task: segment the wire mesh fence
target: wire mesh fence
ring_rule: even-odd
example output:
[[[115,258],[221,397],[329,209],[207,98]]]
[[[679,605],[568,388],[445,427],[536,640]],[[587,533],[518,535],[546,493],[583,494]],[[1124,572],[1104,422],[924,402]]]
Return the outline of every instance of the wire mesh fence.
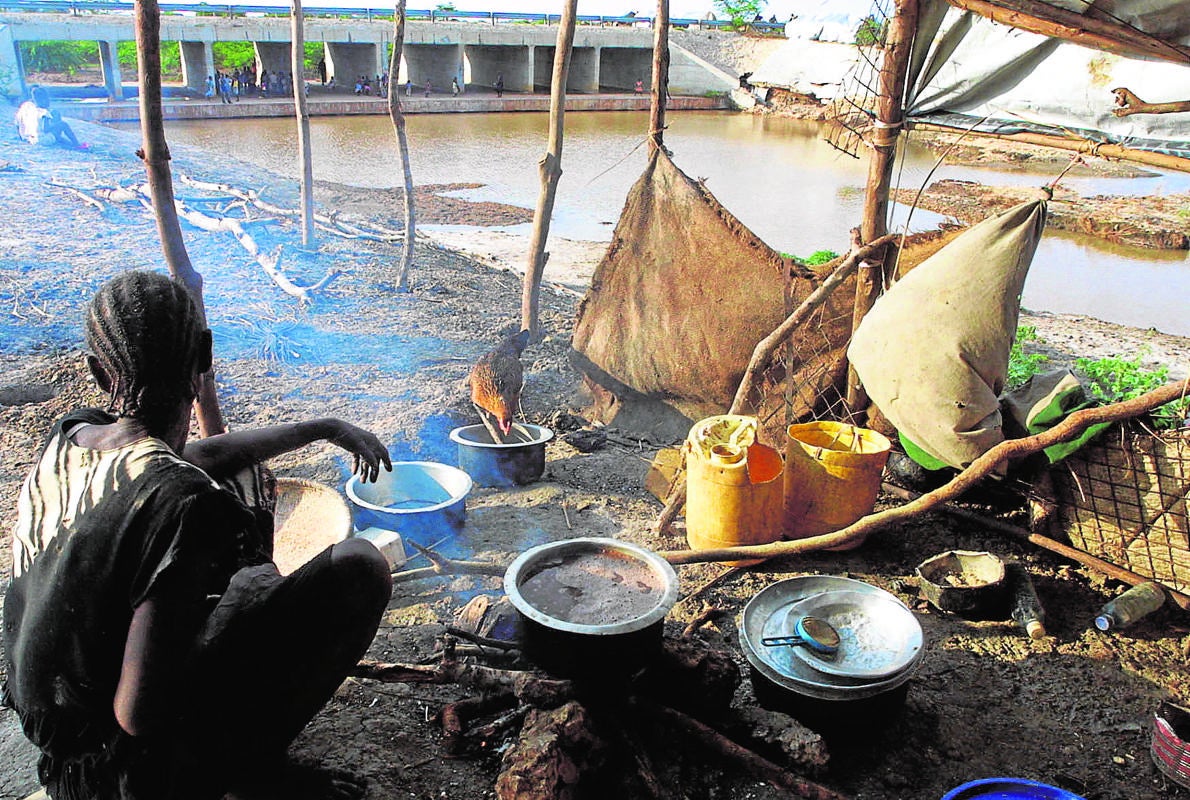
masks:
[[[828,110],[825,139],[833,148],[855,158],[866,152],[874,128],[876,103],[878,95],[882,45],[895,9],[891,0],[876,0],[872,4],[870,13],[861,23],[856,33],[855,45],[858,55],[855,63],[843,81],[843,90]]]
[[[1170,432],[1154,431],[1136,421],[1112,426],[1096,440],[1050,470],[1053,483],[1051,529],[1066,536],[1074,546],[1104,560],[1183,592],[1190,590],[1190,431]]]

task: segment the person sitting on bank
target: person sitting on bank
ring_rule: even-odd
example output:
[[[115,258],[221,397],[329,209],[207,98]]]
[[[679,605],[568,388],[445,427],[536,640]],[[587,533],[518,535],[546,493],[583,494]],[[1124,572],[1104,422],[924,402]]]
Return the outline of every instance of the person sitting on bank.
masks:
[[[331,441],[354,456],[354,471],[370,481],[392,462],[376,435],[334,418],[225,433],[188,443],[192,403],[211,362],[211,335],[187,289],[162,273],[131,270],[102,285],[84,315],[88,366],[110,399],[107,409],[81,409],[66,414],[53,427],[22,488],[13,538],[13,572],[4,607],[5,705],[15,710],[26,736],[41,749],[38,776],[55,800],[217,800],[222,797],[343,798],[360,797],[364,787],[351,775],[289,764],[285,751],[367,650],[391,595],[391,576],[384,555],[365,539],[350,538],[328,548],[286,577],[273,564],[269,482],[260,462],[320,440]]]
[[[15,120],[20,138],[31,144],[38,144],[44,134],[51,134],[58,145],[79,149],[83,148],[73,131],[57,112],[50,109],[49,93],[41,86],[32,88],[30,98],[18,107]]]

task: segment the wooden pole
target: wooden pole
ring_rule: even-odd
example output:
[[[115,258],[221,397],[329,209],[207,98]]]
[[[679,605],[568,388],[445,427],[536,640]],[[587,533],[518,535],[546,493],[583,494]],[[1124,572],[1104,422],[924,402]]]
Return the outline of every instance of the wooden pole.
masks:
[[[879,76],[879,87],[872,139],[860,241],[866,243],[874,241],[887,233],[887,215],[892,174],[898,138],[903,121],[903,101],[908,63],[917,21],[918,0],[895,0],[895,13],[889,24]],[[896,260],[887,252],[874,268],[861,270],[857,276],[852,328],[853,332],[876,301],[886,282],[888,271]],[[846,403],[853,413],[862,412],[868,401],[853,368],[849,367]]]
[[[538,164],[541,184],[531,237],[528,267],[524,276],[522,298],[522,329],[528,329],[535,340],[538,335],[538,312],[541,280],[548,255],[545,250],[558,181],[562,173],[561,161],[564,127],[564,111],[567,81],[576,21],[577,0],[565,0],[560,21],[552,77],[548,149]]]
[[[1108,21],[1094,15],[1097,11],[1092,4],[1087,4],[1087,10],[1069,10],[1041,0],[948,0],[949,4],[1014,28],[1068,41],[1092,49],[1133,57],[1153,58],[1190,65],[1190,48],[1152,36],[1119,21]]]
[[[302,245],[309,246],[314,242],[313,184],[312,158],[310,136],[310,121],[305,90],[304,67],[305,52],[304,41],[304,14],[301,0],[292,0],[291,63],[291,73],[298,130],[298,143],[301,180],[300,195]]]
[[[670,59],[669,42],[669,0],[658,0],[656,18],[654,24],[654,48],[651,79],[651,105],[649,139],[649,152],[650,156],[659,149],[664,150],[663,135],[665,124],[665,116],[668,93],[668,80]]]
[[[414,251],[416,220],[411,167],[405,121],[400,103],[400,93],[397,86],[406,22],[406,0],[397,0],[394,17],[394,28],[393,47],[390,59],[388,104],[389,114],[394,130],[404,178],[404,229],[405,241],[397,278],[398,291],[408,291],[408,276],[411,268]]]
[[[1124,160],[1156,167],[1190,172],[1190,159],[1164,153],[1132,149],[1121,145],[1095,142],[1084,138],[1029,132],[1006,134],[970,130],[961,132],[967,135],[1007,140],[1071,151],[1112,160]],[[943,132],[958,134],[958,130],[934,124],[914,122],[908,126],[913,130]]]
[[[160,54],[160,9],[156,0],[137,0],[135,6],[135,31],[138,62],[139,105],[143,146],[138,153],[145,165],[157,229],[161,240],[166,264],[171,276],[185,286],[195,301],[205,323],[206,317],[203,296],[203,278],[194,268],[188,256],[176,210],[170,163],[171,158],[164,132]],[[215,390],[213,369],[204,374],[195,404],[195,410],[200,436],[205,437],[224,432],[225,427]]]

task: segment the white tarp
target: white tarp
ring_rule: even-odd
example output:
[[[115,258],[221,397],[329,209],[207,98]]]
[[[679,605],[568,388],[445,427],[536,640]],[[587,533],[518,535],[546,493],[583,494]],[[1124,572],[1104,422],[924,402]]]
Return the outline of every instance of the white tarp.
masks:
[[[859,52],[855,45],[811,40],[795,40],[786,43],[776,50],[751,76],[750,82],[756,86],[780,88],[826,101],[842,96],[845,86],[845,80],[855,66],[859,57]]]
[[[802,0],[791,7],[794,17],[785,26],[786,38],[793,39],[851,44],[855,39],[855,33],[861,22],[873,12],[873,0]]]
[[[911,61],[906,107],[908,116],[920,118],[936,112],[957,112],[977,120],[983,117],[1084,131],[1099,131],[1108,140],[1134,146],[1147,146],[1143,140],[1190,140],[1190,113],[1134,115],[1122,118],[1114,117],[1112,88],[1125,86],[1149,103],[1190,99],[1190,66],[1122,57],[1007,27],[952,7],[939,0],[924,0],[916,45]],[[1182,21],[1190,25],[1187,3],[1182,3]]]

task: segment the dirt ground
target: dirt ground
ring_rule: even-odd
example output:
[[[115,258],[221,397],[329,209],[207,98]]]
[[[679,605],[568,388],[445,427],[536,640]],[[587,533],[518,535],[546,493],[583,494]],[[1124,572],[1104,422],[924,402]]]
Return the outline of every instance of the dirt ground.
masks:
[[[666,621],[666,635],[675,636],[707,607],[720,610],[694,636],[733,654],[744,675],[733,702],[741,710],[757,704],[735,633],[737,617],[748,599],[776,580],[804,574],[845,575],[883,587],[912,608],[924,631],[927,653],[899,713],[853,719],[844,735],[828,739],[829,764],[811,777],[855,800],[934,800],[966,780],[995,776],[1023,777],[1063,786],[1091,800],[1144,800],[1190,796],[1158,774],[1148,754],[1152,711],[1163,698],[1189,703],[1187,618],[1168,608],[1119,633],[1101,634],[1090,623],[1098,607],[1123,587],[1087,569],[984,527],[941,514],[878,532],[856,551],[814,554],[730,572],[723,564],[680,566],[681,599]],[[285,273],[301,284],[313,283],[333,267],[343,272],[306,308],[281,293],[231,238],[186,229],[188,252],[205,279],[223,410],[235,429],[328,414],[343,417],[376,431],[397,459],[455,462],[448,430],[475,421],[461,384],[473,360],[518,323],[520,276],[419,240],[409,293],[394,291],[399,246],[324,236],[305,249],[290,222],[258,215],[249,228],[266,250],[280,245]],[[79,322],[83,305],[101,282],[119,269],[160,266],[160,245],[150,216],[139,204],[92,206],[55,182],[86,190],[143,181],[134,136],[80,123],[83,153],[0,141],[0,212],[11,223],[0,237],[0,498],[6,527],[13,522],[16,494],[46,430],[61,412],[101,401],[81,368]],[[671,536],[651,533],[660,505],[642,484],[658,442],[639,441],[613,430],[605,447],[585,454],[566,442],[562,415],[581,413],[584,402],[567,358],[576,292],[550,286],[542,293],[544,340],[526,350],[525,419],[558,428],[541,481],[514,490],[476,489],[469,497],[461,547],[469,558],[505,563],[533,544],[577,536],[609,536],[663,551],[685,547],[680,525]],[[350,678],[294,745],[295,755],[354,771],[368,780],[368,798],[491,798],[508,740],[498,735],[457,756],[446,753],[438,714],[445,705],[470,694],[460,687],[392,684]],[[1010,621],[971,622],[939,613],[923,600],[914,567],[928,557],[949,549],[988,550],[1026,564],[1046,608],[1049,637],[1031,641]],[[459,576],[399,583],[369,656],[384,661],[431,664],[445,628],[475,594],[500,595],[498,579]],[[666,797],[696,800],[765,800],[788,795],[683,738],[641,719],[638,734]],[[1190,340],[1078,318],[1028,314],[1053,359],[1141,352],[1183,376],[1190,362]],[[297,189],[253,167],[221,161],[216,172],[208,155],[178,148],[175,167],[200,179],[268,189],[272,202],[293,207]],[[0,711],[0,798],[20,798],[35,789],[35,759],[8,710]],[[342,487],[349,464],[330,446],[316,446],[273,462],[274,471]],[[396,197],[320,186],[318,201],[399,228]],[[608,780],[623,797],[649,797],[632,768],[618,765]],[[976,506],[980,512],[1020,522],[1019,508]],[[4,540],[0,560],[8,564],[11,550]],[[419,219],[436,219],[428,202]],[[459,221],[457,207],[439,221]],[[194,203],[198,191],[178,189]]]

